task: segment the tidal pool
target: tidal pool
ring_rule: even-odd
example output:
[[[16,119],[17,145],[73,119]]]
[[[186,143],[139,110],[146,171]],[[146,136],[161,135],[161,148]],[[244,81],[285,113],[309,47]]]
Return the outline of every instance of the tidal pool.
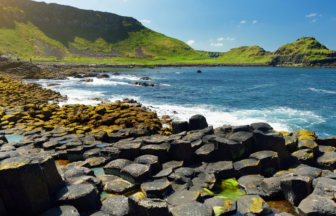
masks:
[[[56,167],[64,167],[71,162],[68,160],[55,160]]]
[[[96,168],[90,168],[94,171],[94,175],[97,177],[101,176],[105,174],[104,171],[103,167],[98,167]]]
[[[24,137],[23,135],[12,134],[10,135],[5,135],[6,139],[7,137],[8,143],[15,142],[16,142],[16,143],[21,141]]]
[[[267,203],[272,209],[274,214],[276,214],[284,212],[291,214],[295,216],[299,216],[299,215],[295,210],[293,206],[287,201],[286,200],[282,200],[280,201],[268,201]]]
[[[237,200],[243,196],[246,195],[246,191],[243,189],[235,179],[226,179],[226,180],[219,181],[221,182],[217,185],[217,188],[212,192],[214,193],[216,198],[221,198]]]

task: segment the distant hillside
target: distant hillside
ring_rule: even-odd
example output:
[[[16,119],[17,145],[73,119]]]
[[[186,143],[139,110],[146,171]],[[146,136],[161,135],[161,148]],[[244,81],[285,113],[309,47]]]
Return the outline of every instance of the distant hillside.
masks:
[[[196,51],[203,55],[213,58],[218,58],[218,57],[223,55],[225,52],[217,52],[203,51],[198,50]]]
[[[269,61],[270,61],[271,54],[267,52],[262,48],[258,46],[241,46],[243,47],[234,48],[229,51],[218,57],[218,61],[222,62],[223,63],[265,63]]]
[[[95,11],[77,9],[72,7],[55,4],[47,4],[43,2],[36,2],[28,0],[0,0],[0,51],[23,57],[29,57],[40,56],[40,58],[66,58],[70,59],[83,57],[88,58],[132,57],[143,58],[170,58],[179,57],[198,58],[202,55],[183,42],[178,40],[153,31],[143,26],[140,22],[133,18],[120,16],[115,14]]]

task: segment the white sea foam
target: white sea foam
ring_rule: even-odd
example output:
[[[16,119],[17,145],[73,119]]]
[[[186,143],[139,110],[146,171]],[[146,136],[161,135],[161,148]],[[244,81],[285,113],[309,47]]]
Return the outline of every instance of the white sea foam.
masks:
[[[171,86],[168,84],[160,84],[160,86]]]
[[[309,88],[309,90],[317,92],[320,92],[332,94],[336,94],[336,92],[334,91],[330,91],[321,89]]]

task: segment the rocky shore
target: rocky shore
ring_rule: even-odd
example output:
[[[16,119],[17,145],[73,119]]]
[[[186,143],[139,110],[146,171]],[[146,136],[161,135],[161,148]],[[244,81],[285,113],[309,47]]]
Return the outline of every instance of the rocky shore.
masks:
[[[250,125],[234,126],[225,125],[216,129],[208,125],[205,117],[201,115],[192,116],[188,121],[172,121],[167,115],[160,119],[155,113],[145,109],[138,103],[132,99],[95,106],[75,105],[65,105],[61,107],[55,103],[67,98],[52,91],[43,95],[45,89],[32,84],[26,84],[3,77],[0,80],[1,91],[0,166],[0,216],[36,215],[51,216],[87,215],[100,216],[145,216],[168,215],[172,216],[253,215],[322,215],[336,215],[336,137],[320,138],[311,130],[299,130],[291,132],[275,131],[268,123],[255,123]],[[286,202],[290,208],[278,211],[271,203]],[[170,128],[163,128],[161,124],[169,124]],[[55,102],[47,104],[51,99]],[[32,88],[34,93],[28,93]]]

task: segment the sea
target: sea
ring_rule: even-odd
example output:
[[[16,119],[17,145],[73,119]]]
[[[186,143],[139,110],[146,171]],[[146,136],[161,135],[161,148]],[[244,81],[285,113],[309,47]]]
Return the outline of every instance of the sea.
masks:
[[[186,121],[195,114],[200,114],[205,116],[209,125],[216,127],[227,125],[244,125],[259,122],[267,122],[277,131],[286,131],[290,132],[299,129],[311,129],[320,137],[336,136],[336,69],[320,68],[293,68],[271,67],[213,67],[211,68],[166,68],[144,69],[117,69],[107,68],[101,69],[110,75],[110,79],[101,79],[93,78],[93,82],[89,83],[77,82],[81,79],[70,78],[64,81],[42,80],[34,80],[26,81],[41,84],[44,88],[49,88],[69,97],[67,104],[95,104],[100,103],[89,98],[96,98],[107,99],[113,102],[126,98],[133,99],[154,111],[160,116],[168,115],[175,120]],[[158,87],[131,86],[130,82],[144,82],[159,85]],[[149,77],[154,81],[141,81],[140,77]],[[60,86],[46,86],[52,83],[58,83]],[[116,71],[121,75],[113,75]],[[200,69],[203,73],[196,73]]]

